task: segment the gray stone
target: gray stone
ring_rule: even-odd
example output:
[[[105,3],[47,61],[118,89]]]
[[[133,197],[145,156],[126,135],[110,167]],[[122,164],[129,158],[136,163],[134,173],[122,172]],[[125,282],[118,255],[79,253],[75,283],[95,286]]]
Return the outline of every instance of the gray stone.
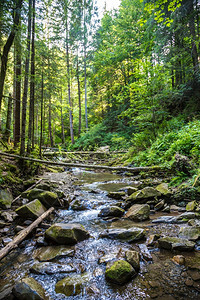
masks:
[[[147,199],[149,200],[153,198],[161,196],[161,193],[155,189],[151,187],[145,187],[144,189],[137,191],[128,197],[127,200],[131,200],[132,202],[139,203],[146,201]]]
[[[166,183],[163,183],[159,184],[156,188],[156,190],[162,194],[162,195],[167,197],[171,195],[172,193],[169,189],[168,184]]]
[[[186,211],[195,211],[195,210],[197,207],[197,202],[196,201],[193,201],[189,202],[186,206]]]
[[[50,228],[46,230],[45,234],[45,238],[50,240],[58,244],[68,245],[72,245],[78,243],[76,242],[82,241],[86,239],[90,236],[87,230],[80,224],[71,224],[59,223],[55,223],[57,224],[53,224]]]
[[[0,189],[0,208],[5,209],[6,209],[10,208],[13,200],[12,194],[7,190],[4,190]]]
[[[129,250],[128,249],[125,254],[127,262],[131,264],[136,271],[138,271],[140,268],[140,255],[137,251]]]
[[[154,207],[155,210],[158,211],[163,209],[164,207],[165,202],[166,201],[162,200],[161,201],[157,203]]]
[[[16,210],[16,213],[21,217],[27,219],[27,218],[36,219],[43,214],[46,210],[46,209],[42,203],[37,199],[34,200],[20,207]]]
[[[45,247],[42,247],[34,251],[34,257],[38,259],[38,260],[42,262],[49,261],[54,260],[52,259],[58,258],[64,256],[70,256],[70,257],[74,255],[75,251],[74,247],[64,246],[49,246]]]
[[[71,203],[71,209],[78,211],[82,211],[87,209],[86,203],[85,205],[83,202],[83,201],[77,199],[72,202]]]
[[[128,218],[134,221],[143,221],[149,219],[150,211],[150,206],[147,204],[136,204],[132,206],[131,206],[128,211],[125,215],[125,218]]]
[[[45,295],[45,291],[43,288],[35,279],[30,277],[26,277],[16,284],[13,289],[13,293],[16,298],[20,300],[41,300],[48,299],[50,298]]]
[[[45,275],[46,274],[64,273],[66,273],[75,272],[76,270],[74,267],[68,264],[62,264],[47,262],[40,262],[42,263],[37,263],[32,266],[30,270],[32,273]]]
[[[195,243],[187,240],[175,237],[165,237],[158,239],[158,241],[160,248],[162,248],[170,250],[189,251],[192,251],[194,249]]]
[[[124,214],[125,210],[117,206],[109,206],[111,207],[106,207],[102,209],[98,215],[100,217],[110,217],[108,216],[115,217],[120,217]]]
[[[60,206],[60,202],[56,193],[48,191],[45,191],[41,189],[34,188],[29,191],[22,194],[25,198],[27,198],[32,201],[32,200],[37,199],[41,201],[43,205],[44,205],[48,208],[53,206]]]
[[[200,227],[193,226],[191,227],[183,227],[181,228],[179,233],[179,237],[189,239],[187,240],[195,241],[199,239],[200,237]]]
[[[111,229],[107,230],[100,234],[100,238],[118,239],[125,242],[134,242],[134,241],[142,239],[144,236],[144,230],[141,228],[135,227],[134,227],[126,229],[127,228],[121,228]]]
[[[123,192],[110,192],[108,193],[108,197],[118,200],[124,199],[122,198],[125,196],[125,192],[121,191]]]

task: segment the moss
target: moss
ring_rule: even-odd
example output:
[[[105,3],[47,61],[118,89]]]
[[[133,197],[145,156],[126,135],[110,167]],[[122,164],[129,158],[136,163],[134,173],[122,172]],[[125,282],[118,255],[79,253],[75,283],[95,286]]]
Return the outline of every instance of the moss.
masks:
[[[120,260],[115,262],[110,266],[112,267],[107,267],[105,274],[106,279],[114,283],[121,284],[123,284],[130,280],[136,273],[132,266],[127,262],[122,260]]]

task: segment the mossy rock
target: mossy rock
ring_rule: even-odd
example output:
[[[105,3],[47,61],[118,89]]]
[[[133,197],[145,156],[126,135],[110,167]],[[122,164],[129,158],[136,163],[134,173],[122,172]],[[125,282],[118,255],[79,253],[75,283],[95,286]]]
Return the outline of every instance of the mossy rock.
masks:
[[[129,200],[133,202],[138,203],[136,202],[140,203],[147,200],[161,196],[161,193],[154,188],[152,187],[146,187],[141,190],[135,192],[128,197],[127,200]]]
[[[56,293],[61,293],[66,295],[67,296],[74,296],[78,295],[82,292],[85,285],[87,284],[91,277],[91,275],[87,273],[85,273],[81,275],[78,274],[73,276],[69,276],[57,282],[55,289]]]
[[[114,199],[119,200],[123,199],[123,197],[127,194],[123,191],[118,191],[120,192],[110,192],[108,193],[108,197]]]
[[[101,210],[98,215],[100,217],[120,217],[124,214],[125,210],[117,206],[113,206],[109,207],[106,207],[102,209]]]
[[[133,278],[136,274],[136,272],[132,266],[127,262],[123,260],[119,260],[111,264],[109,263],[106,268],[105,277],[108,281],[121,285],[126,283]]]
[[[118,239],[124,242],[131,242],[129,243],[142,239],[144,236],[144,229],[136,227],[132,227],[130,228],[112,228],[107,230],[100,234],[100,238]]]
[[[198,240],[200,237],[200,227],[198,226],[192,226],[188,227],[182,227],[180,230],[179,235],[181,238],[185,238],[189,240],[194,241]]]
[[[132,206],[131,206],[128,211],[125,215],[125,218],[128,218],[134,221],[142,221],[147,220],[149,219],[150,211],[150,206],[147,204],[136,204]]]
[[[158,239],[159,247],[162,248],[170,250],[188,251],[192,251],[194,249],[195,243],[186,239],[179,238],[175,237],[165,237]]]
[[[56,223],[46,230],[45,234],[45,238],[50,240],[58,244],[68,245],[72,245],[78,243],[76,242],[82,241],[86,239],[90,236],[88,232],[82,225],[78,224],[70,224],[60,223]]]
[[[39,200],[48,208],[52,207],[53,206],[60,206],[60,201],[59,203],[58,195],[56,193],[48,191],[45,191],[41,189],[34,188],[27,192],[25,192],[21,195],[24,197],[29,199],[30,200],[38,199]]]
[[[6,209],[10,208],[13,200],[13,197],[11,193],[7,190],[2,190],[1,188],[0,193],[0,208],[5,209]]]
[[[196,201],[193,201],[189,202],[186,206],[186,211],[195,211],[197,207],[197,205],[198,205]]]
[[[71,257],[74,256],[75,251],[74,247],[64,246],[60,246],[60,245],[58,246],[48,246],[39,248],[34,251],[34,257],[40,261],[40,262],[44,262],[53,260],[53,259],[65,256]]]
[[[14,286],[13,291],[14,296],[18,299],[21,300],[42,300],[49,299],[48,295],[47,297],[44,289],[34,278],[30,277],[25,277],[27,278],[24,278]]]
[[[172,192],[170,191],[167,183],[163,183],[159,184],[157,187],[156,185],[156,190],[162,194],[162,195],[167,197],[171,196]]]
[[[16,213],[21,217],[27,219],[27,218],[36,219],[46,211],[46,209],[42,203],[37,199],[34,200],[20,207],[16,210]]]

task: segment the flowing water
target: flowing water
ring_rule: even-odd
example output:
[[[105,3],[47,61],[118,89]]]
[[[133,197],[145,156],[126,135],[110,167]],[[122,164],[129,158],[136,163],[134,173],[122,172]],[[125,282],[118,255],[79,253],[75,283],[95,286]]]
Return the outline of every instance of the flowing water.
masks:
[[[169,251],[156,248],[149,249],[153,261],[149,261],[145,255],[141,255],[140,269],[139,274],[128,283],[122,286],[111,284],[105,280],[105,276],[106,262],[109,255],[119,259],[123,259],[126,251],[129,249],[135,250],[142,249],[145,244],[145,240],[135,243],[130,244],[114,240],[99,238],[99,234],[107,228],[127,228],[135,226],[145,228],[148,235],[156,233],[173,236],[177,236],[180,226],[173,224],[152,224],[151,220],[163,214],[157,213],[151,216],[150,220],[140,223],[136,223],[132,221],[120,219],[111,221],[105,221],[97,215],[104,206],[114,205],[119,201],[111,199],[107,196],[108,191],[116,191],[120,188],[127,186],[138,186],[142,183],[132,178],[124,177],[113,174],[89,172],[78,169],[73,169],[73,174],[76,179],[74,183],[76,198],[80,200],[85,206],[85,210],[81,211],[74,211],[71,209],[62,209],[58,210],[54,222],[75,223],[80,223],[88,230],[91,236],[89,239],[79,243],[75,247],[75,255],[72,257],[63,257],[54,261],[64,265],[70,265],[74,267],[77,273],[88,273],[88,281],[84,286],[80,294],[68,297],[63,294],[55,294],[55,287],[56,282],[67,276],[74,276],[74,273],[57,273],[49,275],[37,275],[30,272],[30,268],[35,261],[33,258],[33,252],[36,248],[36,244],[35,240],[27,240],[24,244],[25,248],[18,249],[5,258],[1,264],[0,291],[11,288],[15,281],[26,276],[31,276],[41,283],[52,299],[60,300],[63,299],[109,299],[107,300],[116,299],[167,299],[200,299],[200,295],[198,283],[191,285],[187,281],[187,276],[185,266],[181,266],[174,263],[172,259],[175,254]],[[200,256],[198,251],[195,251],[190,254],[183,253],[187,262],[192,260],[200,262]],[[63,180],[63,175],[52,174],[48,177],[52,180]]]

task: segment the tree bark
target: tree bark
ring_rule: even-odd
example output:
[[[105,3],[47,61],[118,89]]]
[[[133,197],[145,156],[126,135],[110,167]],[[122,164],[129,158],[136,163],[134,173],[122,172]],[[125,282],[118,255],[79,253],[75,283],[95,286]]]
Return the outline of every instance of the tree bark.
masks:
[[[19,20],[20,20],[21,8],[23,0],[15,0],[14,18],[13,21],[13,27],[4,46],[3,51],[1,58],[1,63],[0,82],[0,113],[1,111],[2,100],[3,94],[4,85],[6,74],[7,68],[8,56],[9,52],[14,40],[16,32],[17,32],[18,28]]]
[[[54,143],[53,143],[52,128],[52,123],[51,125],[52,121],[51,104],[51,96],[49,96],[49,125],[48,123],[49,131],[50,144],[52,148]]]
[[[4,135],[4,140],[8,143],[10,143],[11,127],[12,111],[12,106],[13,100],[11,94],[9,94],[8,100],[7,115],[6,127]]]
[[[25,144],[26,126],[26,120],[27,104],[28,86],[29,71],[30,53],[30,48],[31,30],[31,16],[32,4],[32,0],[29,0],[29,4],[28,21],[27,39],[27,43],[26,52],[27,50],[25,65],[25,70],[24,87],[22,103],[22,115],[21,134],[21,138],[20,155],[23,156],[25,152]]]
[[[19,233],[18,235],[14,237],[13,241],[8,244],[2,249],[0,251],[0,260],[6,256],[12,249],[16,248],[18,244],[19,244],[27,237],[30,232],[40,224],[49,214],[53,212],[54,208],[52,207],[51,207],[30,225]]]
[[[41,113],[40,128],[40,159],[42,156],[42,152],[43,136],[43,111],[44,95],[44,82],[43,69],[43,65],[42,67],[42,75],[41,90]]]
[[[199,72],[199,71],[198,52],[196,42],[196,38],[195,21],[195,16],[193,4],[193,1],[188,1],[188,5],[189,23],[189,28],[192,41],[191,44],[192,49],[191,50],[193,65],[194,75],[196,76]]]
[[[81,93],[80,84],[79,69],[79,64],[78,49],[77,51],[77,66],[76,75],[77,79],[78,93],[78,97],[79,113],[79,124],[78,135],[80,138],[81,130]]]
[[[62,144],[66,143],[65,142],[65,139],[64,126],[63,114],[62,103],[62,87],[61,90],[61,125],[62,139]]]
[[[30,90],[30,96],[29,115],[29,120],[28,137],[27,152],[30,153],[32,147],[33,150],[34,146],[34,112],[35,84],[35,40],[35,0],[33,0],[33,9],[32,28],[32,32],[31,59],[31,71]]]
[[[87,80],[86,63],[86,41],[87,43],[86,38],[86,11],[85,13],[86,7],[85,7],[86,5],[85,0],[84,1],[84,48],[83,46],[84,50],[84,78],[85,94],[85,118],[86,126],[86,130],[88,130],[88,114],[87,110],[88,112],[87,105]]]

